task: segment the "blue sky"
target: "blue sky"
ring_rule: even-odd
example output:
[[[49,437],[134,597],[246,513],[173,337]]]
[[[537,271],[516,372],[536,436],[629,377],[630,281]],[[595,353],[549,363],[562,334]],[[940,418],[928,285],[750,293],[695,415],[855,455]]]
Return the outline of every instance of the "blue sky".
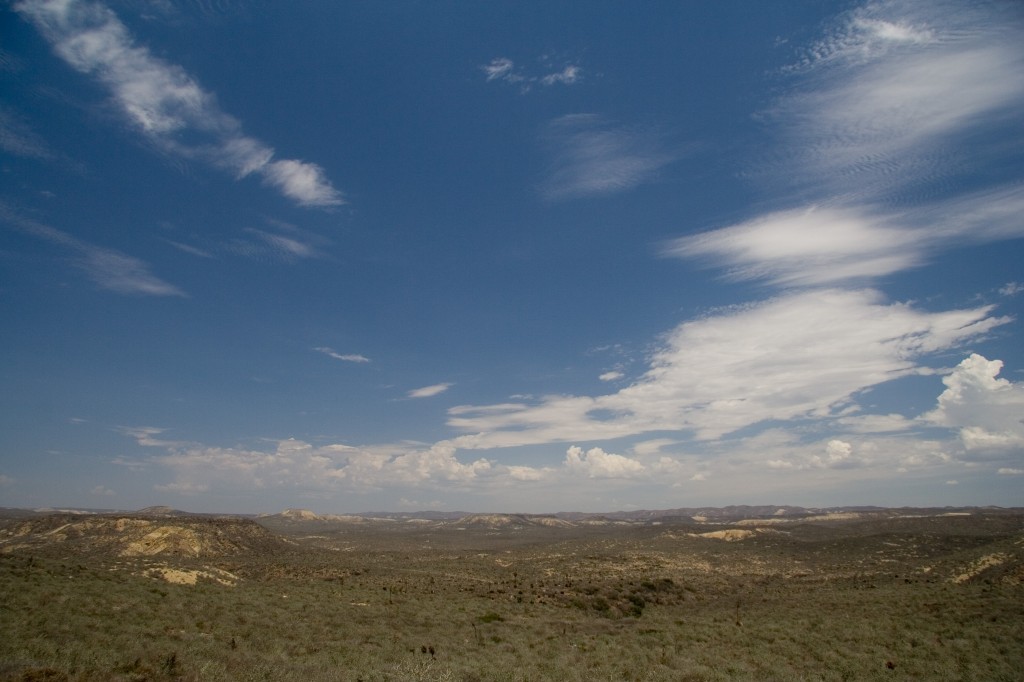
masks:
[[[130,508],[163,503],[195,511],[268,512],[294,506],[326,512],[433,509],[540,512],[741,504],[1024,505],[1024,267],[1024,11],[1014,2],[417,3],[14,0],[0,10],[0,505]]]

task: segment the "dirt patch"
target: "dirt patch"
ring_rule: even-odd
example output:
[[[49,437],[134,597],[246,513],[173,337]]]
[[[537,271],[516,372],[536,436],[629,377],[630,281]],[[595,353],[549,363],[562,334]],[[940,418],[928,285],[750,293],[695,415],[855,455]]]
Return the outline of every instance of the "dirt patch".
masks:
[[[966,571],[950,579],[950,583],[961,584],[968,582],[986,570],[1000,565],[1010,559],[1009,555],[998,553],[985,555],[968,566]]]
[[[755,531],[740,529],[728,529],[697,534],[690,534],[694,537],[723,540],[727,542],[734,542],[748,539],[756,534]]]
[[[169,566],[157,566],[147,569],[143,574],[149,577],[163,580],[169,583],[191,585],[196,585],[200,579],[207,579],[229,587],[234,587],[239,579],[232,573],[212,567],[207,567],[203,570],[195,570],[174,568]]]
[[[202,553],[204,544],[199,536],[194,530],[178,526],[164,526],[155,529],[137,540],[128,542],[127,546],[121,551],[122,556],[149,556],[161,554],[172,554],[182,556],[198,557]]]

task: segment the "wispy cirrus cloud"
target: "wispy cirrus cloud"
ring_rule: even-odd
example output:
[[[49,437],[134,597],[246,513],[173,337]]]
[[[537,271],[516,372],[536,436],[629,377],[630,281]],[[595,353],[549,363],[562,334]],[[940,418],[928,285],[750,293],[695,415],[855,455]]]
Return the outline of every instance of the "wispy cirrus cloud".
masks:
[[[874,279],[926,264],[935,254],[958,245],[1024,237],[1020,215],[1024,207],[1024,189],[1017,183],[960,182],[959,175],[980,167],[1020,163],[1024,140],[1015,115],[1024,105],[1024,22],[1006,6],[908,1],[871,2],[848,13],[791,68],[794,86],[766,115],[770,131],[777,134],[780,161],[762,168],[777,205],[789,198],[792,207],[666,243],[666,255],[703,259],[726,268],[733,279],[765,281],[780,286],[817,286]]]
[[[289,226],[268,221],[275,227],[275,231],[253,228],[246,228],[242,231],[248,236],[232,239],[223,246],[230,253],[252,259],[292,263],[307,259],[318,258],[325,256],[319,248],[330,241],[320,236]],[[287,234],[282,233],[281,228],[287,229]]]
[[[797,85],[768,115],[781,134],[781,142],[795,155],[788,169],[804,183],[836,195],[893,200],[928,192],[928,184],[948,182],[962,163],[974,168],[980,160],[1014,154],[1022,139],[1015,114],[1024,102],[1024,28],[1020,15],[1005,5],[990,4],[965,7],[961,2],[890,1],[869,3],[852,11],[796,65]]]
[[[663,131],[651,128],[630,128],[614,124],[595,114],[574,114],[561,117],[548,124],[544,137],[551,154],[550,167],[541,191],[550,199],[563,199],[620,192],[651,180],[660,169],[678,159],[681,154],[667,143]]]
[[[72,263],[82,271],[101,288],[126,295],[187,296],[181,289],[161,279],[152,273],[148,264],[142,260],[119,251],[98,246],[77,238],[65,232],[19,215],[0,202],[0,221],[24,233],[62,248],[72,254]]]
[[[166,151],[186,158],[202,160],[232,172],[238,179],[254,174],[300,205],[326,207],[343,204],[343,197],[332,185],[321,167],[313,163],[287,159],[275,160],[275,151],[263,142],[245,135],[239,121],[220,109],[213,94],[206,91],[182,68],[155,57],[146,47],[137,45],[127,28],[110,9],[101,4],[82,0],[23,0],[14,5],[16,11],[35,25],[62,59],[79,72],[92,76],[108,89],[119,109],[140,133]]]
[[[14,110],[8,107],[0,106],[0,148],[8,153],[28,158],[47,159],[52,158],[54,154],[44,139],[35,132],[25,119]]]
[[[213,254],[201,248],[169,239],[164,239],[164,241],[178,250],[184,253],[201,258],[210,259],[214,258]]]
[[[568,63],[552,68],[550,59],[542,57],[540,68],[530,71],[516,66],[515,62],[506,57],[497,57],[480,67],[486,77],[487,82],[496,81],[514,85],[524,94],[530,91],[535,84],[547,87],[558,85],[573,85],[579,83],[583,77],[583,69],[577,64]]]
[[[819,286],[870,280],[924,265],[936,254],[953,246],[1024,237],[1024,224],[1018,219],[1024,210],[1024,187],[1011,186],[991,191],[981,191],[898,211],[865,204],[809,206],[762,215],[742,223],[669,241],[662,245],[663,255],[707,260],[726,269],[727,278],[738,280],[759,280],[783,287]]]
[[[407,392],[407,397],[412,398],[424,398],[436,396],[446,391],[455,384],[450,383],[440,383],[411,390]]]
[[[329,347],[315,347],[314,350],[335,359],[347,362],[356,363],[368,363],[372,361],[369,358],[360,354],[345,354],[339,353]]]

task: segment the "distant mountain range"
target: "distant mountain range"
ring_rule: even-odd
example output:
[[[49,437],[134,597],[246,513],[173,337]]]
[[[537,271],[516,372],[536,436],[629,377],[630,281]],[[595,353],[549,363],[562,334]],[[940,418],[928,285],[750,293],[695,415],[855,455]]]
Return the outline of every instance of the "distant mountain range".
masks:
[[[982,507],[890,508],[874,506],[848,506],[813,508],[789,505],[732,505],[723,507],[699,507],[656,510],[637,510],[600,513],[580,512],[562,512],[550,514],[510,513],[478,513],[462,511],[366,512],[348,514],[319,514],[309,509],[289,508],[274,514],[217,514],[189,512],[166,506],[151,506],[136,510],[61,508],[44,508],[30,509],[0,508],[0,515],[10,518],[57,514],[86,515],[106,515],[110,514],[165,518],[183,517],[248,518],[271,524],[362,524],[375,521],[456,523],[468,526],[495,526],[526,525],[555,527],[582,524],[621,523],[642,524],[675,523],[733,523],[745,520],[759,520],[767,523],[806,520],[827,520],[829,516],[875,515],[916,513],[930,515],[965,513],[975,510],[998,511],[1000,507]]]

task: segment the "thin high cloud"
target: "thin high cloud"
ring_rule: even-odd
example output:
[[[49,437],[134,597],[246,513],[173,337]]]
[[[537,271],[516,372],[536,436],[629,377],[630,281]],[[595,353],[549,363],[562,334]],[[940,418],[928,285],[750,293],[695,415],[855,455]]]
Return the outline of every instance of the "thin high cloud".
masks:
[[[433,397],[446,391],[454,385],[451,383],[440,383],[411,390],[407,392],[407,397],[412,398],[422,398]]]
[[[793,207],[665,244],[666,255],[703,259],[726,267],[731,278],[766,281],[781,286],[814,286],[873,279],[925,264],[934,254],[956,245],[1024,237],[1019,215],[1024,207],[1024,189],[1017,183],[964,190],[958,174],[986,166],[1018,162],[1022,137],[1016,117],[1024,102],[1024,27],[1019,17],[996,5],[971,8],[939,2],[878,2],[850,12],[792,68],[797,84],[766,116],[777,137],[782,161],[763,170],[772,177],[776,197],[792,196]]]
[[[137,45],[126,27],[108,7],[83,0],[24,0],[15,5],[15,10],[35,25],[62,59],[79,72],[92,76],[108,89],[119,109],[138,131],[165,151],[190,159],[199,159],[234,173],[238,179],[254,174],[290,199],[303,206],[328,207],[343,203],[342,195],[333,187],[320,165],[289,159],[275,160],[275,151],[263,142],[245,135],[238,120],[220,110],[214,95],[202,89],[195,80],[180,67],[154,57],[146,47]],[[183,134],[202,141],[183,143]]]
[[[653,129],[634,129],[614,124],[595,114],[575,114],[561,117],[551,122],[545,132],[545,140],[550,150],[552,160],[542,190],[548,199],[564,199],[595,195],[609,194],[626,190],[653,179],[659,170],[679,158],[679,154],[670,149],[661,131]]]
[[[329,347],[316,347],[314,350],[330,357],[341,361],[360,364],[372,362],[369,358],[360,354],[345,354],[336,352],[335,350]]]
[[[24,233],[64,249],[71,255],[71,262],[80,269],[100,288],[126,295],[161,296],[187,296],[182,290],[154,275],[145,261],[116,250],[97,246],[57,229],[20,216],[0,202],[0,221]]]
[[[544,73],[530,72],[516,65],[511,59],[504,57],[499,57],[491,60],[488,64],[483,65],[479,68],[484,72],[487,82],[495,81],[515,85],[524,94],[530,91],[534,85],[538,84],[542,86],[549,87],[556,85],[564,85],[569,86],[579,83],[583,77],[583,70],[580,66],[570,63],[565,64],[552,70],[548,59],[541,59]]]
[[[11,154],[28,158],[45,159],[53,158],[54,154],[45,140],[34,131],[26,120],[10,107],[0,106],[0,149]]]
[[[672,240],[662,246],[663,255],[707,260],[716,265],[725,267],[728,278],[738,280],[759,280],[783,287],[829,286],[844,283],[868,281],[927,264],[935,254],[955,246],[1024,237],[1024,223],[1018,218],[1024,211],[1024,187],[1010,186],[992,191],[981,191],[901,211],[886,210],[868,205],[812,206],[766,214],[732,226]]]
[[[871,3],[846,15],[831,34],[814,46],[799,64],[800,80],[792,93],[782,99],[773,114],[786,144],[796,150],[796,162],[803,166],[803,176],[837,194],[860,193],[891,198],[954,174],[958,162],[976,163],[979,155],[1000,154],[1010,140],[1020,141],[1016,114],[1024,100],[1024,28],[1019,14],[997,4],[969,7],[953,2],[890,1]]]

